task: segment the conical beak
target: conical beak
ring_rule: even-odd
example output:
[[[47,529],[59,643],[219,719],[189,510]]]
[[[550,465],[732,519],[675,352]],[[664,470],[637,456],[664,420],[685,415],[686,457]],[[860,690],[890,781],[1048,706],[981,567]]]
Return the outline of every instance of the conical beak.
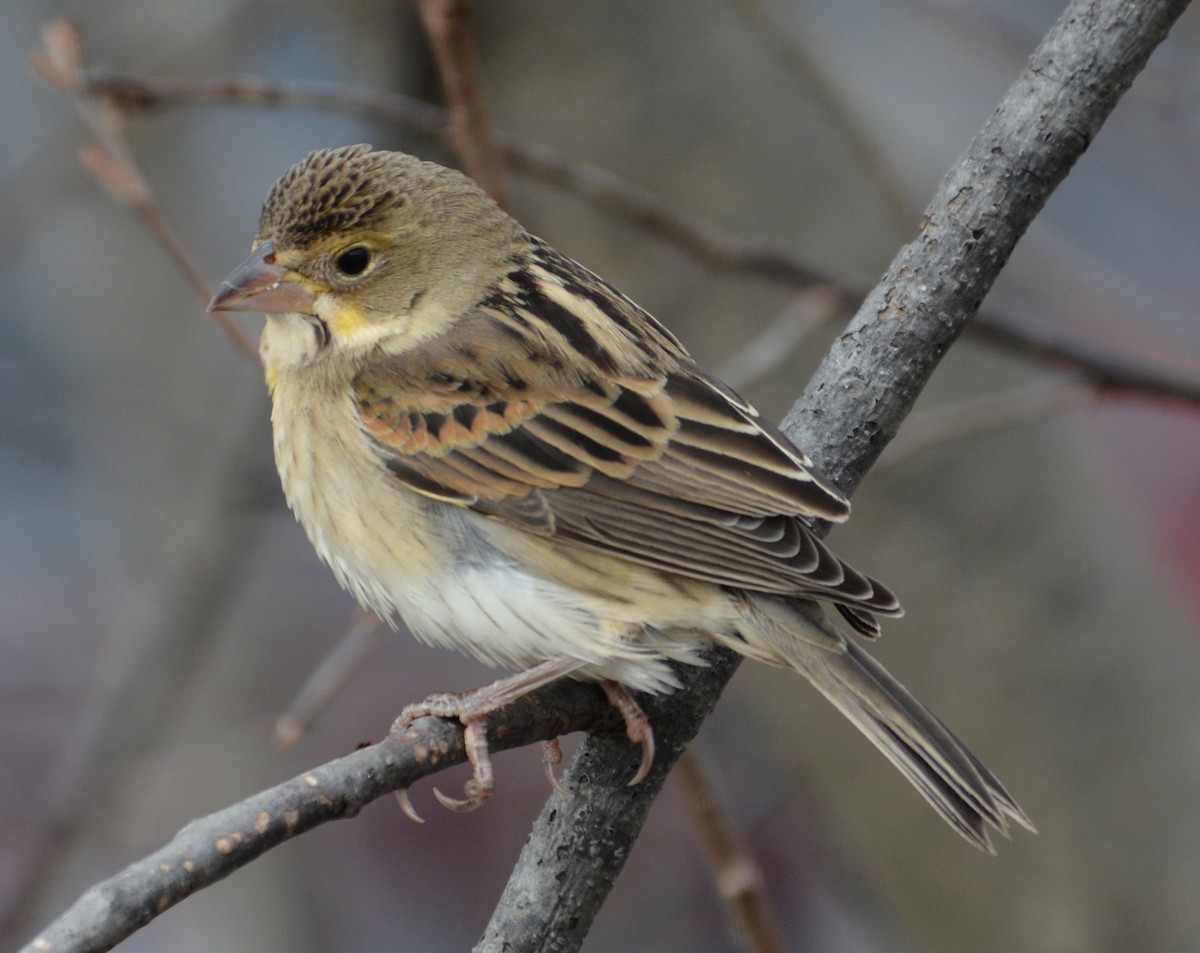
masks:
[[[317,291],[306,279],[290,269],[276,263],[273,241],[265,241],[254,250],[225,280],[207,307],[207,311],[243,311],[266,313],[313,313],[314,301]]]

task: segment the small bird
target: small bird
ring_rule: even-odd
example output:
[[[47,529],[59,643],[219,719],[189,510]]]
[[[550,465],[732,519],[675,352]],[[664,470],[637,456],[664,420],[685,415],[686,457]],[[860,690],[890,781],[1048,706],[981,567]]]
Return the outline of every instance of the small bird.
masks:
[[[287,171],[268,192],[251,254],[224,282],[208,308],[266,314],[260,349],[271,397],[275,457],[286,499],[320,556],[359,602],[391,622],[398,616],[417,638],[521,671],[473,693],[437,696],[404,711],[398,725],[429,714],[461,719],[475,771],[462,800],[442,799],[457,810],[478,807],[493,790],[484,719],[491,710],[559,676],[598,682],[625,718],[629,738],[642,747],[641,781],[653,759],[653,731],[628,689],[660,694],[680,687],[670,663],[703,664],[702,651],[715,643],[759,661],[795,668],[867,736],[960,835],[990,852],[989,827],[1007,836],[1010,821],[1033,829],[1005,788],[958,739],[824,612],[825,602],[861,637],[878,636],[877,616],[900,616],[900,603],[885,586],[841,562],[812,532],[811,520],[845,521],[850,504],[793,444],[733,391],[698,366],[670,331],[613,286],[528,233],[464,175],[405,154],[359,145],[312,153]]]

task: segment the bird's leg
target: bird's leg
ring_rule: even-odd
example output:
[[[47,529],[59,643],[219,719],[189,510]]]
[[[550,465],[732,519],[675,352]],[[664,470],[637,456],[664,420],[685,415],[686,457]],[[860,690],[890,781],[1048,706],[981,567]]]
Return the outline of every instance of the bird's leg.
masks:
[[[642,747],[642,760],[638,770],[629,783],[630,787],[636,785],[646,777],[653,763],[655,752],[654,733],[642,709],[621,684],[613,680],[604,680],[599,683],[608,700],[621,714],[625,722],[627,736],[631,742]],[[562,761],[562,752],[557,738],[543,742],[543,761],[550,784],[561,794],[567,793],[555,775],[553,768]]]
[[[457,719],[463,724],[466,754],[473,767],[473,777],[464,786],[465,799],[450,799],[435,788],[435,794],[444,806],[455,811],[471,811],[483,805],[494,790],[494,777],[488,749],[487,730],[487,716],[510,702],[583,666],[583,661],[564,657],[545,661],[529,669],[467,693],[438,693],[415,705],[407,706],[393,724],[392,732],[401,731],[417,719],[428,716]],[[401,800],[401,806],[410,817],[419,820],[405,796]]]
[[[653,763],[655,751],[654,732],[643,710],[622,685],[614,680],[602,680],[600,685],[609,701],[621,714],[625,722],[627,736],[632,743],[641,746],[642,756],[640,767],[629,783],[630,786],[638,784],[646,777]]]

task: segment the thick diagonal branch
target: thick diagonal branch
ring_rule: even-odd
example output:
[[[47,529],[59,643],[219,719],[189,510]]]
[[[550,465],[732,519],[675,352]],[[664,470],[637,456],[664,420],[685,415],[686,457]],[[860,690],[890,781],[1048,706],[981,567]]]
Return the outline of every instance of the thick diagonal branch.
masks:
[[[785,421],[785,430],[846,493],[852,491],[894,434],[941,358],[977,310],[1019,238],[1099,130],[1103,122],[1187,4],[1182,0],[1130,4],[1122,0],[1078,0],[1070,4],[964,155],[950,169],[929,206],[920,235],[902,250],[842,335]],[[588,740],[566,776],[570,788],[584,775],[591,781],[568,799],[552,795],[537,822],[476,953],[510,950],[567,952],[578,949],[621,866],[670,764],[697,730],[733,670],[725,663],[689,675],[686,691],[664,701],[651,715],[660,745],[655,771],[639,790],[623,787],[628,750]]]

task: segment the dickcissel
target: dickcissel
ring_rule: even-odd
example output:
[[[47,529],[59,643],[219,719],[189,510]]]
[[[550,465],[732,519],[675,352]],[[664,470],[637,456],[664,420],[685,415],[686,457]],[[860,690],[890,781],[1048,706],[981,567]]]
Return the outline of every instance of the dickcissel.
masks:
[[[810,520],[846,520],[850,505],[793,444],[728,387],[698,367],[673,334],[620,291],[527,232],[462,174],[404,154],[357,146],[314,152],[287,171],[268,193],[250,256],[225,280],[209,308],[267,314],[260,350],[271,395],[275,458],[287,501],[316,549],[346,590],[387,620],[399,616],[415,636],[521,672],[477,692],[406,710],[405,721],[429,713],[462,718],[476,771],[458,808],[475,807],[492,791],[483,716],[510,699],[561,676],[598,682],[625,716],[630,738],[643,745],[642,777],[650,764],[654,734],[627,689],[659,694],[679,687],[670,662],[701,664],[703,648],[715,644],[801,673],[884,753],[960,835],[989,850],[988,830],[1030,823],[1000,783],[953,734],[824,613],[819,599],[862,637],[878,635],[876,615],[899,616],[900,604],[888,588],[843,563],[811,532]]]

